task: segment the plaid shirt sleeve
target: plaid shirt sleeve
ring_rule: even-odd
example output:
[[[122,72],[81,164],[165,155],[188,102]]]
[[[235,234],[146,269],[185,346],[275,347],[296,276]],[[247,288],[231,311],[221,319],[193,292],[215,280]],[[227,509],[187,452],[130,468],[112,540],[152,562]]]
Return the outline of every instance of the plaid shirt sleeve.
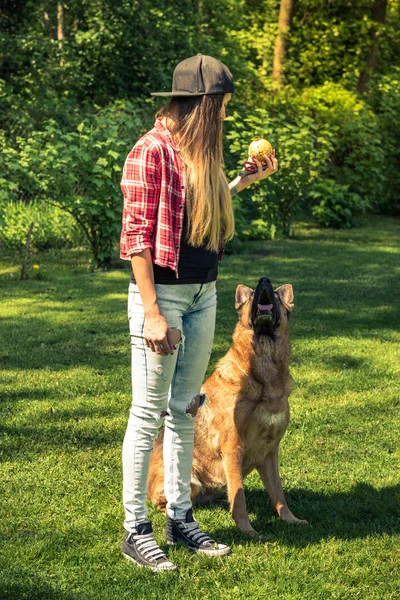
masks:
[[[139,141],[129,154],[125,162],[121,182],[121,187],[124,199],[120,245],[120,259],[130,260],[131,256],[139,253],[146,248],[153,249],[153,234],[156,223],[161,187],[161,171],[160,158],[156,149],[144,141]]]

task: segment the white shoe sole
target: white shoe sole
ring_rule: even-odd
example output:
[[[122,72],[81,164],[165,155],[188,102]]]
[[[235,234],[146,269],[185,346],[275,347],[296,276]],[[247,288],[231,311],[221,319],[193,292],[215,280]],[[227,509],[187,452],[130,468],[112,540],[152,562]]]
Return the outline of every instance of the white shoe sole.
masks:
[[[157,572],[168,571],[176,572],[178,570],[177,566],[172,563],[168,563],[167,562],[168,566],[164,566],[154,567],[149,565],[145,565],[138,562],[132,557],[122,552],[123,557],[129,561],[140,567],[148,568],[149,569],[153,572]]]
[[[168,545],[173,546],[180,545],[194,552],[197,552],[209,556],[218,556],[229,555],[231,552],[231,548],[228,546],[222,544],[218,544],[218,548],[212,550],[210,549],[205,549],[195,548],[188,546],[182,541],[175,542],[167,541]]]

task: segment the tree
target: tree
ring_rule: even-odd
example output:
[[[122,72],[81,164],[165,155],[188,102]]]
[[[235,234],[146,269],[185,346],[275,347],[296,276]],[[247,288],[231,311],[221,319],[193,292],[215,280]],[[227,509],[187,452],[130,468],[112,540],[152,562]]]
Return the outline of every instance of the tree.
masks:
[[[278,33],[276,37],[274,50],[273,69],[272,77],[277,86],[280,87],[283,82],[283,68],[288,40],[293,17],[295,0],[281,0],[278,25]]]
[[[366,60],[366,67],[360,74],[357,86],[357,91],[361,94],[368,92],[368,85],[371,77],[374,73],[376,69],[378,60],[378,43],[380,31],[380,25],[384,25],[386,18],[387,0],[374,0],[374,3],[372,7],[372,19],[375,24],[371,29],[370,34],[371,40],[371,44],[368,49]]]

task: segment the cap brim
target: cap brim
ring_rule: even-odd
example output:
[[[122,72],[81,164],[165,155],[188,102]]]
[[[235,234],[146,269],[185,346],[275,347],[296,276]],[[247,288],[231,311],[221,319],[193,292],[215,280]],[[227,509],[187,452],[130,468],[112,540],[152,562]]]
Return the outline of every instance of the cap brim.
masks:
[[[172,96],[178,96],[191,97],[189,96],[195,97],[205,95],[203,91],[203,93],[197,93],[197,94],[186,92],[154,92],[156,93],[151,93],[151,96],[161,96],[165,97]]]
[[[200,93],[178,92],[156,92],[150,94],[151,96],[168,97],[197,97],[205,95],[209,95],[224,94],[225,92],[205,92]],[[232,92],[227,92],[225,93],[234,93]]]

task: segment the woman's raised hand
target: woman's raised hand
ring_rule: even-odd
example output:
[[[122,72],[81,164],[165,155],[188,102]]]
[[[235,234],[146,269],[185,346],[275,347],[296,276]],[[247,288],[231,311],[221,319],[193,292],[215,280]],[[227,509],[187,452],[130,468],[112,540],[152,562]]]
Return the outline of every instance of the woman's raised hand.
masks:
[[[278,161],[275,156],[275,148],[271,155],[264,154],[264,165],[260,162],[256,156],[254,156],[248,159],[248,162],[252,162],[257,166],[257,171],[245,177],[246,184],[252,183],[256,181],[260,181],[268,177],[274,173],[278,171],[279,166]]]

